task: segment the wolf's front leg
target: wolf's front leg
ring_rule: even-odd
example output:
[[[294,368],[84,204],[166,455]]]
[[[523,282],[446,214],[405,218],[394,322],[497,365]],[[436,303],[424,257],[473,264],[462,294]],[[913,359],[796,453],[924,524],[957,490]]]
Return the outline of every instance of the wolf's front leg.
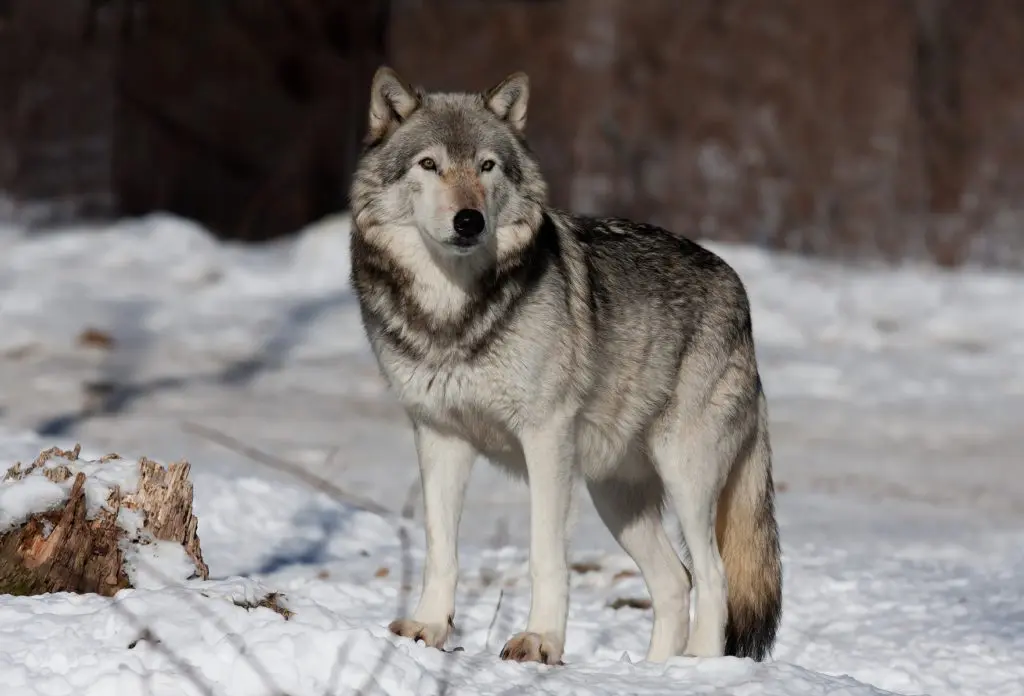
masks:
[[[449,434],[440,432],[424,424],[415,424],[415,437],[422,482],[426,536],[426,559],[423,577],[423,587],[418,605],[411,619],[397,619],[388,626],[394,634],[422,641],[427,645],[442,649],[453,625],[455,595],[458,576],[457,538],[465,491],[476,452],[466,441]]]
[[[574,451],[572,420],[566,416],[522,433],[522,440],[529,480],[531,516],[530,567],[532,590],[532,603],[526,631],[513,636],[500,652],[503,659],[559,664],[563,655],[568,607],[567,530],[571,494]]]

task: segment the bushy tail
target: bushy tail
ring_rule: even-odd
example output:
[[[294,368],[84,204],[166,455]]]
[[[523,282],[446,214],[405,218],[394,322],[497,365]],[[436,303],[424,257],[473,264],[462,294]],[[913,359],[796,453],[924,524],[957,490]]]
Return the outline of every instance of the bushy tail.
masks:
[[[731,472],[719,502],[716,530],[728,586],[728,613],[725,654],[761,661],[771,653],[782,614],[781,554],[774,508],[774,489],[771,471],[771,451],[767,429],[766,401],[761,393],[758,404],[758,429],[750,447],[746,448]]]

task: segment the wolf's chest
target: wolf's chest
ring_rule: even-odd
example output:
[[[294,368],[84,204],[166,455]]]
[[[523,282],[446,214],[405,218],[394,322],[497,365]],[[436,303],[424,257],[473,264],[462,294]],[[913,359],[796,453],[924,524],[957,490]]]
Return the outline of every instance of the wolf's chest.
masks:
[[[502,457],[516,449],[511,424],[517,420],[517,399],[502,373],[473,366],[457,365],[446,367],[431,367],[403,362],[385,366],[392,389],[406,410],[415,420],[458,433],[482,452],[492,456]]]
[[[478,421],[496,418],[501,421],[511,406],[511,396],[507,380],[502,372],[482,366],[459,363],[438,366],[410,361],[402,360],[391,362],[385,361],[384,368],[394,392],[405,408],[413,414],[431,420],[451,425],[468,420]]]

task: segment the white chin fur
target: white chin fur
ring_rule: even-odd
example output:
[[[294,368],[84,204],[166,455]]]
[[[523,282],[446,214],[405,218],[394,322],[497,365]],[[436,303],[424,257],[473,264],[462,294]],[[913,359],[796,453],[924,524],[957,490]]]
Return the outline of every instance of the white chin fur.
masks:
[[[471,245],[461,245],[453,243],[448,243],[446,246],[448,251],[454,255],[459,256],[467,256],[478,250],[482,247],[482,243],[475,243]]]

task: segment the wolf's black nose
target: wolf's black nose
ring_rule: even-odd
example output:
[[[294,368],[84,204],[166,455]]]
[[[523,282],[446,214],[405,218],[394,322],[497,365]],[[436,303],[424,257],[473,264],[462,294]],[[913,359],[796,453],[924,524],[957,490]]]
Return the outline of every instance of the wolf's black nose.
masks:
[[[453,219],[453,224],[454,230],[459,237],[470,238],[478,236],[483,232],[485,225],[485,220],[483,214],[479,211],[475,209],[462,209],[456,213]]]

